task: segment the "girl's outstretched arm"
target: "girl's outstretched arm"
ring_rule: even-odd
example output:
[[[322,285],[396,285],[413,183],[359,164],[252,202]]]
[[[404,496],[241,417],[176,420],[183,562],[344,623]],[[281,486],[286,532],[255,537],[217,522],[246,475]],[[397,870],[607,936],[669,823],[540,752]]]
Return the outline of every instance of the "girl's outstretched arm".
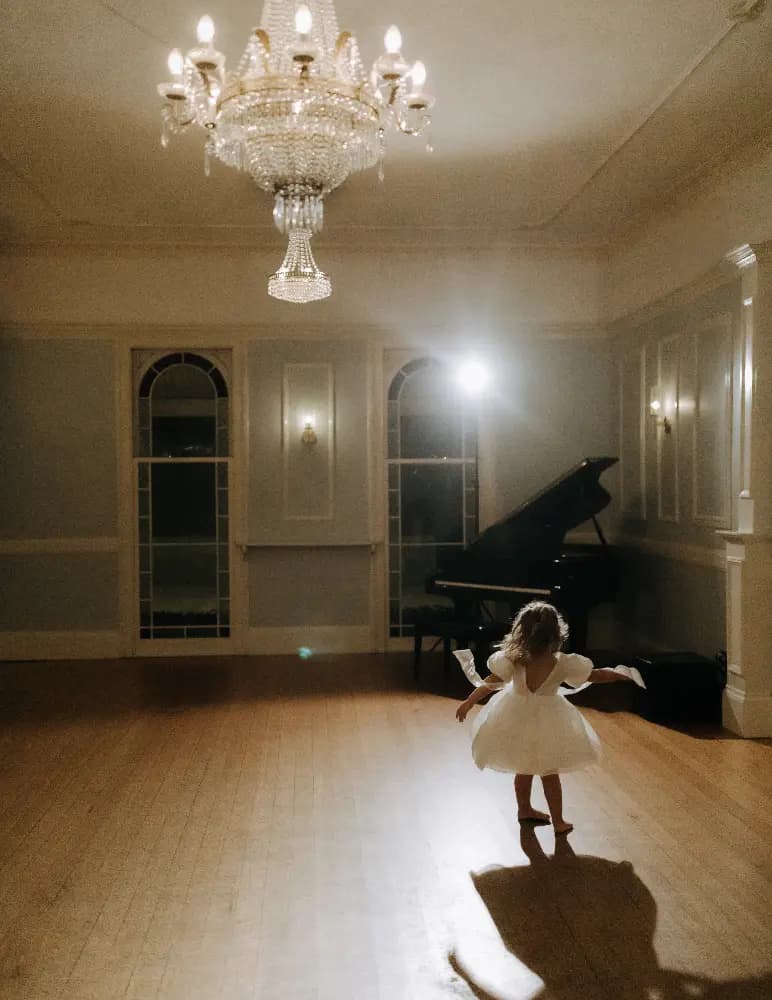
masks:
[[[499,688],[504,684],[503,679],[492,672],[482,685],[474,689],[470,694],[458,707],[456,711],[456,717],[459,722],[463,722],[470,708],[475,704],[490,694],[495,690],[494,685]]]

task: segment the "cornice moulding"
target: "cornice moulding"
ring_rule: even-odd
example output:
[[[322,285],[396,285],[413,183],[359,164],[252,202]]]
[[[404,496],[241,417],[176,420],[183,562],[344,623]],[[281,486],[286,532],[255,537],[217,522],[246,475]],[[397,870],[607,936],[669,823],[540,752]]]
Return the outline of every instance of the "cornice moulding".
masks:
[[[696,301],[723,285],[729,284],[738,279],[738,272],[735,266],[724,258],[706,272],[687,284],[629,313],[609,319],[607,325],[611,336],[618,337],[635,332],[638,328],[647,324],[654,320]]]
[[[484,230],[427,230],[417,234],[411,230],[380,232],[363,230],[362,234],[350,233],[326,242],[318,237],[313,250],[328,253],[342,252],[374,255],[387,252],[424,253],[473,252],[477,254],[499,254],[503,252],[522,251],[590,257],[598,257],[607,253],[607,243],[600,241],[534,239],[517,231],[512,234],[491,233]],[[98,256],[148,256],[167,252],[201,254],[222,250],[272,256],[280,245],[273,230],[250,234],[250,240],[197,235],[181,239],[179,233],[163,238],[157,234],[149,240],[138,240],[135,235],[124,238],[115,235],[108,237],[72,238],[66,233],[56,236],[19,238],[0,242],[0,256],[17,256],[93,255]]]
[[[36,322],[0,322],[0,339],[83,339],[87,340],[114,339],[129,343],[132,348],[153,347],[159,343],[190,347],[256,340],[354,340],[373,339],[386,348],[412,348],[418,339],[431,335],[448,339],[447,324],[428,325],[423,323],[412,338],[373,324],[347,324],[332,320],[328,323],[290,323],[258,322],[243,324],[201,324],[177,323],[164,325],[140,323]],[[603,324],[583,323],[529,323],[514,324],[508,332],[512,339],[573,340],[603,340],[609,338],[609,331]]]

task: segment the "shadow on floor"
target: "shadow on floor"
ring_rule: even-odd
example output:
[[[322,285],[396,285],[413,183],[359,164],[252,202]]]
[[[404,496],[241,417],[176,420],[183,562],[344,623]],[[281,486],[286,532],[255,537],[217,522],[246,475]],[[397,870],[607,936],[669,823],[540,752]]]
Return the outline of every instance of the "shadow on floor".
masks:
[[[614,862],[599,857],[574,855],[566,838],[556,838],[556,854],[550,858],[544,852],[532,827],[521,827],[521,845],[531,864],[512,868],[493,867],[471,877],[496,926],[505,947],[544,981],[543,990],[527,995],[534,1000],[734,1000],[768,1000],[772,995],[772,975],[722,983],[660,967],[653,945],[657,911],[654,899],[629,862]],[[455,952],[447,956],[450,966],[479,1000],[503,1000],[476,981],[474,972],[465,967]]]

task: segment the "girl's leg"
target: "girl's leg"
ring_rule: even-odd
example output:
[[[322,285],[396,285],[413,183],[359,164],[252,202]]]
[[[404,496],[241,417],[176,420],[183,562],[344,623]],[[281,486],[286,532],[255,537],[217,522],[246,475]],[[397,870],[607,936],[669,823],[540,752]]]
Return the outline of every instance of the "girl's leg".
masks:
[[[516,774],[514,780],[514,786],[518,809],[518,820],[523,821],[548,822],[549,818],[548,814],[535,809],[531,803],[531,796],[533,780],[534,775],[522,774]]]
[[[568,833],[573,829],[573,825],[565,821],[562,814],[562,787],[559,774],[541,775],[542,784],[552,820],[553,826],[556,834],[563,834]]]

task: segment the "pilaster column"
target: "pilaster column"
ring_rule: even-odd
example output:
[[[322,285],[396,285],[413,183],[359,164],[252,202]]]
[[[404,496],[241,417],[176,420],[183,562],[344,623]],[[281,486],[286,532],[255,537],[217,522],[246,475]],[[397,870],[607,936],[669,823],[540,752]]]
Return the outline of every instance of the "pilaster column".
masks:
[[[739,450],[732,517],[734,530],[721,533],[726,541],[727,575],[727,647],[728,673],[723,706],[723,725],[744,737],[772,737],[772,242],[752,248],[744,245],[727,256],[742,275],[742,324],[735,349],[736,365],[735,392],[740,395],[734,408],[733,446]]]

